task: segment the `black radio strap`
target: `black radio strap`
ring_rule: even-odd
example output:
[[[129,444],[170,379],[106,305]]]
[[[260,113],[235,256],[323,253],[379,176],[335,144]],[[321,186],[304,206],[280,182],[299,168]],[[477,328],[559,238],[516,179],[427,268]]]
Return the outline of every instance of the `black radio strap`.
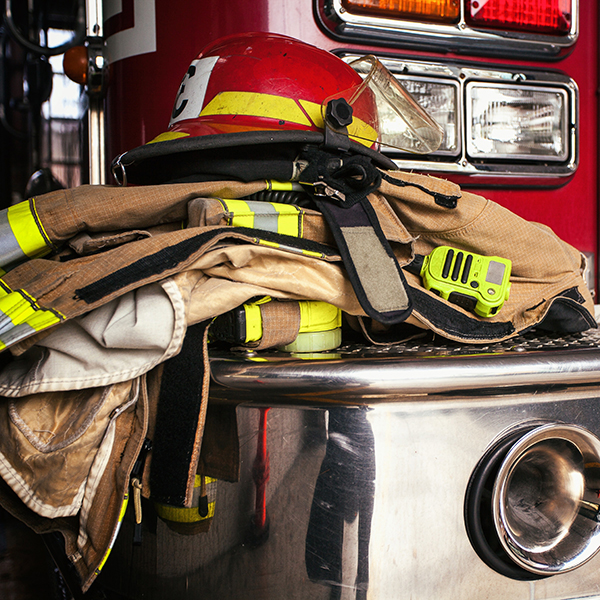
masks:
[[[361,306],[370,317],[384,324],[394,324],[402,322],[409,316],[412,310],[412,304],[404,275],[382,230],[370,202],[365,198],[349,207],[341,207],[335,203],[316,196],[315,201],[319,209],[323,214],[332,232],[349,277]]]

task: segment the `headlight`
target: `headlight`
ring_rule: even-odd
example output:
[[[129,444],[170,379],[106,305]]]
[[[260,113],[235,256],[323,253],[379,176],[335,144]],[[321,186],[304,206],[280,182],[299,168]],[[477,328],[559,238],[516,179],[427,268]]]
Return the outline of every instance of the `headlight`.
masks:
[[[409,147],[410,136],[404,135],[402,145],[380,130],[382,152],[391,156],[400,169],[493,177],[531,178],[535,185],[540,185],[540,179],[555,180],[572,175],[577,170],[579,153],[578,131],[579,107],[578,88],[573,80],[560,71],[538,71],[506,69],[472,64],[458,65],[380,57],[381,61],[419,105],[440,125],[443,132],[442,142],[437,150],[424,155],[408,154],[419,150],[417,139],[414,148]],[[378,100],[379,116],[382,122],[392,122],[394,118]],[[361,57],[348,53],[342,57],[349,64]],[[400,145],[404,149],[402,153],[397,150]]]
[[[424,78],[408,78],[397,76],[404,87],[424,110],[442,127],[444,134],[441,145],[433,155],[443,155],[456,156],[460,151],[460,135],[461,121],[458,106],[459,91],[458,83],[450,80],[439,80]]]
[[[472,158],[502,159],[506,158],[540,160],[565,161],[568,155],[568,138],[567,115],[568,99],[567,92],[560,88],[538,88],[530,86],[506,85],[497,85],[475,82],[467,85],[467,153]]]

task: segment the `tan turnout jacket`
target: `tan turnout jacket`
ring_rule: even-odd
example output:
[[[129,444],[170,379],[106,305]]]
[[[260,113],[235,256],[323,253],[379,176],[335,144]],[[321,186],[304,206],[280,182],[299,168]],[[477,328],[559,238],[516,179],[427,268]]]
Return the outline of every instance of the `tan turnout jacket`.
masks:
[[[364,316],[321,214],[304,208],[291,217],[297,225],[297,239],[265,235],[233,225],[226,200],[242,198],[266,188],[266,181],[252,183],[218,182],[123,188],[93,186],[57,191],[28,201],[18,210],[10,208],[0,235],[15,247],[3,264],[7,271],[0,279],[0,343],[14,355],[0,374],[0,502],[39,532],[58,530],[66,537],[66,552],[87,591],[106,556],[129,488],[130,473],[145,437],[151,434],[161,364],[179,352],[189,326],[212,319],[256,296],[267,295],[279,299],[328,301],[350,315]],[[392,171],[369,199],[401,266],[440,245],[509,258],[513,262],[511,297],[491,319],[482,319],[445,302],[423,288],[419,277],[406,272],[409,285],[415,290],[414,309],[408,322],[456,341],[481,343],[510,338],[542,322],[552,307],[562,306],[571,322],[564,330],[594,327],[592,299],[582,279],[583,256],[543,225],[527,222],[497,204],[441,179]],[[436,204],[432,191],[457,198],[456,209]],[[437,320],[437,302],[447,305],[446,320]],[[151,494],[146,481],[143,495]]]

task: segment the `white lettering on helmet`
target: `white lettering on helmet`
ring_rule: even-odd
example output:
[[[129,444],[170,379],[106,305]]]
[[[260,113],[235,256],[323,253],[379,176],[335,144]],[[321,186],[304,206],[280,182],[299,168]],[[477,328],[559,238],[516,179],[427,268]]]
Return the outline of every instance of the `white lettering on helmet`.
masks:
[[[169,125],[170,126],[179,121],[198,117],[202,109],[207,88],[211,73],[219,57],[208,57],[194,60],[191,64],[183,79],[177,96],[175,102]]]

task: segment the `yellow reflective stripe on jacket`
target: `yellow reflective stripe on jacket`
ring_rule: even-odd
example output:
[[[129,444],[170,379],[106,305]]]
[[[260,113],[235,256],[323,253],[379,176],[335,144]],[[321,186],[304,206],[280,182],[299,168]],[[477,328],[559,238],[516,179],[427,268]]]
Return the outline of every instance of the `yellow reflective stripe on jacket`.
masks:
[[[325,258],[325,255],[322,253],[294,247],[266,240],[255,238],[254,242],[259,245],[278,249],[283,250],[297,254],[317,258]]]
[[[303,212],[294,205],[258,201],[238,200],[220,200],[228,214],[228,224],[238,227],[247,227],[298,237],[302,236]]]
[[[0,211],[0,264],[4,266],[48,253],[51,249],[52,245],[40,221],[35,208],[35,199],[30,199]]]
[[[3,287],[0,287],[0,350],[31,335],[61,322],[66,317],[57,311],[41,308],[35,300],[23,290],[8,291]]]
[[[129,494],[126,492],[124,496],[117,522],[117,524],[109,542],[108,547],[105,553],[95,571],[96,576],[100,573],[108,559],[113,547],[121,527],[126,511],[128,504],[129,498]]]

